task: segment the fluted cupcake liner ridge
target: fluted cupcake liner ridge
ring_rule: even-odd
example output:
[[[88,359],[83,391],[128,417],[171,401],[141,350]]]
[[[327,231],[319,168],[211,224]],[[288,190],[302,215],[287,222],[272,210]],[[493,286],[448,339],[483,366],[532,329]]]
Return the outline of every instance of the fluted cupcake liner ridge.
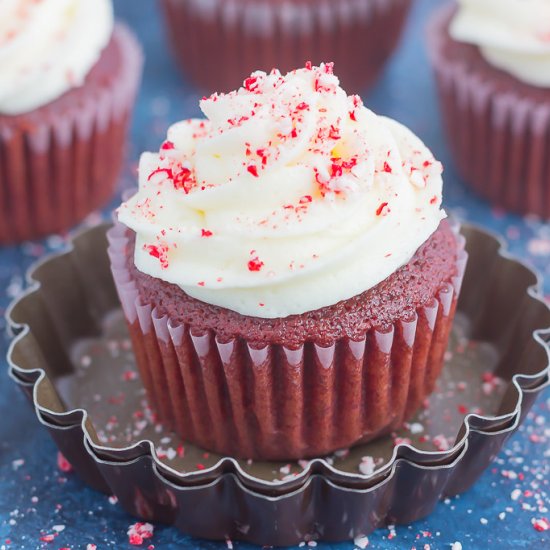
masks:
[[[266,0],[162,0],[165,21],[173,51],[184,73],[206,90],[227,92],[240,86],[244,78],[254,70],[270,70],[275,67],[284,72],[303,66],[308,59],[316,64],[325,61],[333,61],[344,88],[349,92],[359,92],[372,85],[397,45],[411,4],[411,0],[300,0],[289,2]]]

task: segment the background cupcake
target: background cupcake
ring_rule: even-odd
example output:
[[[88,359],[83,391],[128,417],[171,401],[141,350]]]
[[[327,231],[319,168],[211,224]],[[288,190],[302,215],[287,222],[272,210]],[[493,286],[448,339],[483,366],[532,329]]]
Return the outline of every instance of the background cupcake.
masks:
[[[429,27],[429,48],[437,80],[444,122],[452,154],[461,175],[477,192],[497,205],[522,214],[530,213],[550,218],[550,3],[544,0],[459,0],[458,5],[443,6],[434,16]]]
[[[269,71],[275,66],[284,72],[303,65],[308,59],[317,64],[325,60],[333,60],[342,82],[348,91],[359,92],[372,84],[396,46],[411,4],[410,0],[270,0],[162,0],[169,37],[177,59],[185,74],[207,90],[228,91],[239,86],[244,75],[258,69]]]
[[[207,118],[183,121],[171,127],[159,153],[144,153],[140,161],[140,191],[118,209],[120,223],[110,235],[110,254],[114,277],[129,325],[138,364],[151,402],[163,421],[182,436],[204,448],[242,457],[280,460],[318,456],[368,440],[394,429],[413,413],[432,390],[441,368],[466,258],[441,209],[441,166],[419,139],[398,123],[366,110],[358,96],[346,96],[328,64],[287,74],[255,72],[239,91],[205,98],[200,105]]]
[[[0,4],[0,243],[17,242],[65,230],[102,205],[112,196],[125,150],[125,135],[141,72],[142,56],[137,42],[126,27],[114,24],[110,0],[45,0],[41,2],[19,0]]]

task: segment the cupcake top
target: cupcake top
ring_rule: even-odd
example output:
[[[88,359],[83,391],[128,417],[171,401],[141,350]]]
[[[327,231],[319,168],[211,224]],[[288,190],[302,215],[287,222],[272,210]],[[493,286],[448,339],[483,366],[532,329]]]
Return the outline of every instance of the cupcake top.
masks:
[[[525,83],[540,87],[550,87],[550,0],[458,0],[458,9],[451,23],[450,32],[453,39],[478,46],[483,57],[492,65],[507,72]]]
[[[111,0],[0,0],[0,114],[15,115],[31,111],[54,100],[72,88],[81,85],[110,39],[113,28],[113,13]]]
[[[204,98],[199,105],[207,118],[182,121],[171,127],[159,153],[143,153],[139,168],[139,192],[118,209],[118,219],[136,233],[135,265],[142,272],[180,286],[186,293],[202,301],[256,317],[275,318],[312,311],[358,295],[379,283],[407,262],[435,230],[445,215],[441,208],[442,168],[422,142],[405,127],[364,107],[359,96],[346,96],[329,63],[316,67],[308,66],[283,76],[278,71],[253,73],[238,91]]]

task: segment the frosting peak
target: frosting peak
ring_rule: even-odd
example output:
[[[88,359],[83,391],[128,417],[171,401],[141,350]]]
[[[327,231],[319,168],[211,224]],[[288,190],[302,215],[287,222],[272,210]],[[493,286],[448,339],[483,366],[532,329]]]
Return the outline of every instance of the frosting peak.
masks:
[[[329,63],[316,68],[309,65],[284,76],[277,71],[253,73],[238,91],[202,99],[201,108],[207,118],[187,120],[171,126],[158,154],[144,153],[140,160],[138,193],[119,208],[119,219],[136,232],[135,265],[143,272],[176,284],[193,297],[249,315],[274,318],[314,310],[356,295],[377,284],[410,259],[422,243],[434,232],[445,213],[441,210],[441,167],[420,140],[397,122],[378,116],[363,106],[359,96],[346,96]]]
[[[0,113],[14,115],[30,111],[54,100],[72,88],[81,85],[110,39],[114,24],[111,0],[0,0]]]
[[[458,0],[458,10],[450,26],[451,36],[456,40],[477,45],[485,59],[494,66],[509,73],[528,84],[541,87],[550,87],[550,0]]]

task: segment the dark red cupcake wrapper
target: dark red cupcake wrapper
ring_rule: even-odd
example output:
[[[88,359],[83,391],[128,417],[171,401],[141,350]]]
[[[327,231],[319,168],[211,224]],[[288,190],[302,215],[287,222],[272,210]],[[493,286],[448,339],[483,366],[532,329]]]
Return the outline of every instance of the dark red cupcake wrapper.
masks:
[[[78,101],[67,101],[63,109],[55,109],[23,117],[0,117],[0,244],[19,242],[66,230],[97,208],[106,203],[113,194],[122,163],[126,146],[125,136],[141,73],[142,57],[140,48],[132,34],[125,26],[116,24],[112,39],[120,52],[121,61],[118,73],[103,84],[94,83],[94,92],[78,94]]]
[[[326,348],[309,341],[294,349],[272,344],[259,349],[242,339],[222,341],[212,332],[197,334],[187,325],[173,325],[167,316],[160,317],[152,305],[141,302],[137,288],[126,266],[129,231],[119,223],[108,233],[110,258],[115,282],[129,327],[138,366],[151,403],[164,424],[173,429],[184,439],[210,450],[226,455],[266,460],[287,460],[325,455],[335,450],[371,440],[396,428],[414,413],[433,389],[441,368],[467,258],[462,237],[457,236],[458,249],[455,276],[444,284],[428,305],[418,309],[414,319],[397,322],[386,330],[369,330],[359,342],[344,338]]]
[[[437,82],[445,129],[454,160],[461,175],[478,193],[496,205],[521,214],[534,214],[550,219],[550,99],[545,104],[522,96],[513,89],[499,89],[494,82],[466,64],[451,60],[445,55],[443,45],[449,21],[455,8],[451,5],[443,7],[433,17],[428,30],[429,50]]]
[[[164,13],[169,36],[176,57],[184,73],[207,91],[228,91],[239,87],[246,76],[255,70],[271,70],[274,66],[285,72],[301,67],[309,60],[317,64],[323,61],[334,61],[337,74],[347,92],[358,92],[373,84],[398,43],[412,0],[299,0],[285,3],[266,0],[163,0]]]

